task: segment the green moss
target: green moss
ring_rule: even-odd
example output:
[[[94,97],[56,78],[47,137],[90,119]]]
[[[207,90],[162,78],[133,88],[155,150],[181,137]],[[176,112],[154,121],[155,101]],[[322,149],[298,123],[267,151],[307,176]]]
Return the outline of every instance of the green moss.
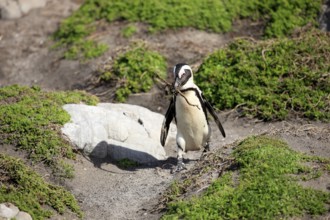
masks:
[[[228,171],[214,182],[202,196],[193,198],[187,201],[178,201],[174,202],[169,205],[169,210],[163,217],[163,219],[267,219],[286,218],[294,216],[301,216],[305,214],[312,215],[318,215],[326,213],[327,209],[326,206],[330,201],[330,194],[310,188],[304,188],[296,181],[315,172],[309,167],[302,164],[307,161],[329,164],[329,160],[323,160],[298,153],[290,149],[287,144],[279,140],[270,138],[265,136],[250,137],[240,143],[234,151],[234,155],[238,169],[239,178],[233,178],[234,171]]]
[[[52,185],[44,181],[42,177],[26,166],[21,160],[2,154],[0,154],[0,203],[7,202],[11,202],[20,208],[18,209],[28,212],[34,220],[43,219],[50,217],[54,214],[51,208],[57,212],[62,214],[68,210],[70,210],[75,213],[78,217],[82,218],[82,213],[73,195],[60,186]],[[46,206],[50,207],[46,209]]]
[[[166,62],[164,58],[158,53],[148,49],[145,44],[138,43],[126,52],[118,56],[110,70],[104,70],[104,74],[101,75],[101,79],[111,82],[115,81],[117,90],[116,91],[116,100],[120,102],[124,102],[131,93],[148,92],[152,87],[158,74],[160,77],[165,78],[166,76]]]
[[[70,116],[62,109],[62,105],[69,103],[77,103],[84,102],[88,104],[96,104],[97,98],[86,94],[82,92],[46,92],[42,91],[37,87],[30,88],[21,86],[14,85],[0,88],[0,144],[11,144],[16,146],[17,148],[25,150],[30,158],[35,162],[43,162],[52,168],[55,174],[61,177],[71,177],[73,169],[70,166],[63,162],[63,158],[74,158],[75,156],[70,145],[61,138],[60,127],[70,120]]]
[[[309,32],[304,32],[299,36],[292,39],[285,39],[266,41],[262,41],[257,43],[244,40],[238,40],[230,44],[227,48],[219,50],[212,54],[205,60],[196,74],[195,78],[197,83],[201,88],[207,98],[219,109],[231,109],[240,104],[243,115],[248,115],[268,120],[286,119],[291,112],[310,119],[329,121],[330,117],[330,78],[328,74],[330,70],[330,34],[313,29]]]
[[[97,21],[102,19],[111,22],[117,20],[125,20],[131,22],[143,22],[149,25],[151,32],[172,28],[192,27],[203,30],[207,30],[215,32],[226,32],[231,30],[233,21],[242,18],[250,18],[254,20],[262,20],[266,25],[265,36],[270,37],[277,37],[284,36],[290,33],[297,27],[301,27],[309,23],[317,25],[316,19],[321,8],[322,0],[253,0],[249,1],[237,0],[211,0],[206,2],[198,0],[165,0],[161,1],[153,0],[135,0],[137,1],[125,0],[121,1],[115,0],[86,0],[80,8],[68,18],[63,21],[59,29],[54,36],[59,45],[63,45],[69,48],[70,51],[84,51],[85,45],[85,40],[92,32],[96,31]],[[89,51],[98,51],[90,53],[96,56],[101,54],[105,49],[104,45],[95,44],[96,48],[89,48]],[[77,53],[70,53],[70,58],[76,58]]]

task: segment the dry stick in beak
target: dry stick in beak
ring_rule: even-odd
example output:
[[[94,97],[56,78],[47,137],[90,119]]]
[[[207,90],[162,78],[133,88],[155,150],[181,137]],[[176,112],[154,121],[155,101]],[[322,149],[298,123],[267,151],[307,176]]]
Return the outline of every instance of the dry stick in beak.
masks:
[[[176,88],[171,84],[165,80],[160,77],[159,74],[155,73],[158,79],[164,83],[171,88],[171,91],[173,91],[173,90],[182,96],[189,105],[196,107],[200,110],[199,106],[194,104],[191,104],[182,92],[177,88]]]

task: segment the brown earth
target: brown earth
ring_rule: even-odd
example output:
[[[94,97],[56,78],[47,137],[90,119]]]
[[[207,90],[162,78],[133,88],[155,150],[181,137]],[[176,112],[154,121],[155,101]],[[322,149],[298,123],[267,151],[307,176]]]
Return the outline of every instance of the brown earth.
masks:
[[[98,68],[109,62],[132,42],[141,40],[147,42],[147,45],[163,54],[167,58],[168,65],[169,81],[171,77],[171,67],[177,63],[182,62],[188,63],[196,70],[204,58],[213,51],[222,47],[236,37],[249,37],[258,38],[262,32],[262,24],[245,21],[236,24],[233,32],[226,34],[217,34],[204,32],[189,28],[165,31],[154,35],[148,35],[144,24],[136,24],[139,30],[132,38],[126,39],[121,36],[121,29],[127,24],[123,22],[116,22],[104,26],[103,30],[95,35],[97,40],[109,44],[109,50],[102,56],[94,60],[84,62],[64,60],[61,51],[50,50],[52,43],[50,36],[58,27],[60,21],[74,10],[78,8],[81,1],[77,0],[49,0],[45,8],[32,11],[24,17],[16,20],[0,20],[0,86],[15,84],[28,85],[38,85],[47,90],[69,90],[77,88],[86,90],[99,96],[102,101],[112,101],[112,90],[105,85],[97,86],[93,83],[97,76]],[[160,213],[151,212],[160,199],[161,195],[174,179],[178,179],[183,174],[171,174],[170,171],[175,163],[174,158],[151,165],[139,167],[133,170],[120,169],[109,159],[99,160],[78,155],[78,159],[73,162],[75,170],[75,178],[61,183],[69,189],[77,198],[85,214],[84,219],[159,219]],[[264,123],[254,119],[240,118],[234,110],[219,113],[228,137],[223,139],[212,121],[213,132],[211,147],[211,153],[219,149],[227,156],[231,150],[231,144],[250,135],[263,134],[273,135],[284,139],[295,150],[318,156],[330,157],[330,124],[308,121],[297,118],[293,118],[288,121]],[[128,103],[142,105],[154,111],[164,113],[168,103],[162,90],[156,87],[150,93],[133,95],[128,99]],[[303,183],[304,185],[330,192],[330,175],[325,175],[318,179]],[[201,152],[195,152],[185,155],[188,169],[192,168],[200,158]],[[2,151],[21,157],[25,156],[13,150],[11,146],[1,146]],[[167,143],[166,150],[169,156],[175,157],[175,143]],[[63,216],[56,216],[51,219],[72,219],[72,215],[68,213]],[[45,174],[45,178],[53,181],[51,177]],[[48,170],[39,170],[44,174]]]

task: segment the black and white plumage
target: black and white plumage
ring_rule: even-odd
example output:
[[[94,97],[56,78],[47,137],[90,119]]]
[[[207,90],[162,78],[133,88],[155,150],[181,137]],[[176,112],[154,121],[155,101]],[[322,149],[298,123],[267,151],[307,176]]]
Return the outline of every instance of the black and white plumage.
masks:
[[[198,86],[194,83],[192,70],[189,65],[182,63],[175,65],[173,70],[175,81],[173,87],[181,93],[175,92],[172,98],[164,119],[162,126],[160,140],[162,145],[164,147],[171,121],[175,119],[177,127],[177,136],[176,138],[178,150],[178,162],[177,171],[184,169],[183,158],[183,154],[187,151],[195,151],[204,148],[208,151],[211,132],[208,120],[207,111],[212,115],[221,133],[225,138],[225,132],[216,113],[208,101],[206,100]]]

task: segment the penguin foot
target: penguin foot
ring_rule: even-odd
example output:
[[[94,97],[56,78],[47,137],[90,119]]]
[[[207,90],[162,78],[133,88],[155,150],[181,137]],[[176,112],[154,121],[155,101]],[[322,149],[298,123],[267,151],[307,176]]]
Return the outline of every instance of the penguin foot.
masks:
[[[184,163],[183,164],[183,159],[181,158],[179,158],[177,164],[177,165],[173,171],[173,173],[183,171],[181,170],[186,170],[187,169]]]
[[[204,147],[204,149],[201,155],[200,160],[203,160],[209,153],[210,155],[210,146],[208,141]]]
[[[209,142],[206,142],[205,146],[204,147],[203,153],[209,152],[210,150],[210,146]]]

